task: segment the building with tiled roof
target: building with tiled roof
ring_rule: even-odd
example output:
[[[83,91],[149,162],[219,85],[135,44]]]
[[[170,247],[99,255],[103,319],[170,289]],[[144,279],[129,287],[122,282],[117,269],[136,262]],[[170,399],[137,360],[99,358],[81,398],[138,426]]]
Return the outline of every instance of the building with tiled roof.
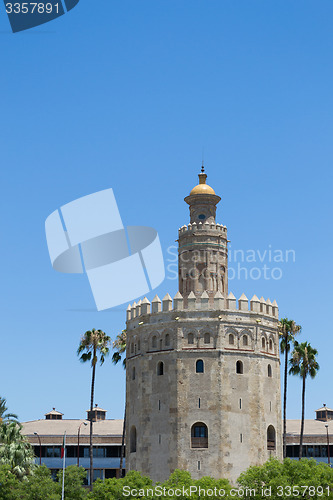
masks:
[[[87,414],[87,419],[64,419],[63,414],[54,409],[45,414],[45,419],[34,420],[23,423],[23,434],[27,436],[29,442],[33,445],[37,463],[45,464],[52,472],[53,477],[62,468],[61,449],[65,432],[66,434],[66,465],[79,465],[89,470],[89,410]],[[93,434],[94,478],[100,478],[119,477],[120,458],[123,426],[123,420],[106,419],[106,411],[96,405],[93,411],[94,415]],[[125,459],[122,467],[125,467]]]
[[[314,458],[319,462],[330,463],[333,456],[333,411],[325,406],[316,410],[316,419],[312,420],[304,420],[304,426],[303,443],[302,456],[306,458]],[[287,451],[287,457],[298,459],[299,455],[300,430],[301,424],[301,420],[287,420],[287,433],[286,437]]]

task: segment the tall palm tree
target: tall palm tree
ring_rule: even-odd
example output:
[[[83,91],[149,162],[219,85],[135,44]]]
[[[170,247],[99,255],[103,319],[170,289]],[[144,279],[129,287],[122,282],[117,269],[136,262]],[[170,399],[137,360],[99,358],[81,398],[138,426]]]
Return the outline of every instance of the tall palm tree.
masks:
[[[291,345],[295,339],[295,335],[301,332],[301,326],[296,324],[293,320],[289,320],[288,318],[282,318],[279,323],[280,347],[280,352],[285,354],[284,373],[284,383],[283,406],[283,457],[286,458],[286,416],[287,394],[287,387],[288,365],[288,357]]]
[[[91,361],[92,373],[90,407],[89,417],[90,425],[90,442],[89,446],[90,466],[90,489],[92,492],[93,480],[93,444],[92,440],[93,432],[93,411],[94,397],[95,381],[96,365],[98,361],[98,354],[99,356],[100,366],[104,363],[106,357],[109,353],[110,337],[105,334],[102,330],[97,330],[93,329],[90,331],[86,331],[82,337],[77,352],[81,362]]]
[[[1,424],[1,423],[16,422],[17,422],[18,418],[16,414],[10,413],[6,413],[8,409],[6,405],[6,399],[0,396],[0,426]]]
[[[302,408],[301,429],[300,436],[299,461],[302,457],[302,450],[303,440],[304,422],[305,396],[305,386],[307,375],[314,379],[319,369],[319,365],[316,359],[318,353],[317,350],[311,347],[310,343],[306,342],[300,344],[295,340],[294,347],[290,361],[290,368],[289,373],[293,375],[299,375],[302,379]]]
[[[123,368],[126,369],[126,330],[122,330],[121,334],[117,335],[116,339],[113,343],[113,348],[115,351],[112,357],[112,363],[117,364],[123,358]],[[126,416],[126,393],[125,396],[125,404],[123,425],[122,438],[121,450],[120,459],[120,478],[123,474],[123,463],[125,443]]]

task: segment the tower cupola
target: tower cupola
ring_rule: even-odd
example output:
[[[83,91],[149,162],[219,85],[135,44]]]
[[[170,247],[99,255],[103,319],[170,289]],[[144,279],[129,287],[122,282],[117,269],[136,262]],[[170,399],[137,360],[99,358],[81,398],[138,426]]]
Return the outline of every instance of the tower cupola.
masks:
[[[190,206],[190,222],[203,223],[207,222],[211,223],[215,223],[216,206],[222,198],[216,195],[214,189],[206,183],[207,175],[204,170],[204,166],[202,166],[201,173],[198,174],[199,180],[199,184],[192,189],[189,196],[185,197],[185,202]]]

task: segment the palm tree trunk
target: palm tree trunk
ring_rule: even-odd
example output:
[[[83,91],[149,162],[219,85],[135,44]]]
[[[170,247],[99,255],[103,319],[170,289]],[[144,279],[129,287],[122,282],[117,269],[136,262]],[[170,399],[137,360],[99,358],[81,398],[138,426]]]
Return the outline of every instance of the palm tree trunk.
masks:
[[[125,401],[124,419],[123,424],[122,441],[121,445],[120,464],[120,477],[124,476],[123,475],[123,463],[125,443],[125,439],[126,421],[126,403]]]
[[[301,460],[302,456],[303,437],[304,427],[304,418],[305,398],[305,379],[306,381],[305,373],[302,378],[303,379],[302,388],[302,411],[301,424],[300,441],[299,456],[299,460]]]
[[[287,392],[287,380],[288,370],[287,372],[288,364],[288,353],[287,338],[285,338],[285,357],[284,378],[284,390],[283,411],[283,458],[286,458],[286,412]]]
[[[89,447],[90,467],[90,491],[92,491],[93,485],[93,412],[94,396],[95,374],[96,363],[93,363],[92,377],[91,388],[90,414],[89,418],[90,422],[90,436]],[[94,347],[93,359],[95,360],[96,356],[96,350]]]

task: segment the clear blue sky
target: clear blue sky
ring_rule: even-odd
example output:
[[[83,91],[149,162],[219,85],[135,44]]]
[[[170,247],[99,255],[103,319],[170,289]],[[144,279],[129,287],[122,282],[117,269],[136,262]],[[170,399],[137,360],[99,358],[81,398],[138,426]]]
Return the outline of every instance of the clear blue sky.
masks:
[[[303,326],[302,341],[308,340],[319,352],[320,371],[316,379],[308,382],[306,417],[311,418],[324,401],[332,408],[332,267],[333,53],[333,1],[205,0],[106,0],[98,2],[83,0],[70,13],[42,27],[12,35],[3,5],[0,10],[1,118],[0,122],[2,207],[1,252],[2,272],[0,394],[6,397],[10,408],[23,420],[39,419],[54,406],[68,418],[83,417],[89,404],[90,368],[78,362],[76,352],[81,333],[90,328],[101,328],[113,338],[124,327],[125,307],[98,313],[85,276],[59,274],[51,268],[43,228],[46,217],[63,203],[112,186],[125,224],[152,226],[158,230],[166,259],[168,246],[175,244],[178,227],[188,222],[188,208],[183,199],[196,183],[204,147],[208,181],[222,198],[216,220],[227,225],[232,249],[295,250],[295,262],[281,263],[282,279],[232,280],[229,287],[238,298],[244,291],[249,298],[255,293],[278,301],[281,316],[292,317]],[[122,418],[125,386],[122,367],[114,367],[109,360],[97,373],[95,402],[108,410],[108,418]],[[300,418],[301,381],[290,380],[288,418]],[[148,297],[176,293],[177,283],[168,272],[166,281]]]

